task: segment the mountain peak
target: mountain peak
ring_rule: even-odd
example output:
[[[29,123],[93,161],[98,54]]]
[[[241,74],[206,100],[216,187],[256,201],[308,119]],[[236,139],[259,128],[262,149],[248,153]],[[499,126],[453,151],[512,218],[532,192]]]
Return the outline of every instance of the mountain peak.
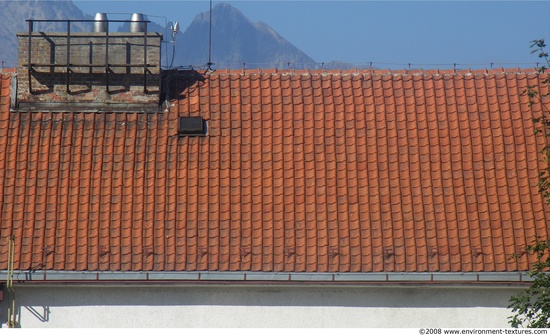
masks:
[[[220,3],[215,5],[212,9],[213,24],[215,25],[217,21],[223,21],[224,18],[236,19],[240,19],[249,21],[243,13],[234,7],[227,3]],[[210,13],[208,11],[197,14],[193,22],[201,23],[203,22],[208,23],[210,18]]]
[[[212,26],[211,61],[216,64],[216,68],[232,68],[253,67],[276,68],[287,67],[289,63],[295,68],[315,67],[315,61],[291,44],[268,25],[262,22],[254,23],[239,10],[227,3],[219,3],[212,9]],[[189,66],[200,67],[208,62],[208,37],[210,13],[206,11],[197,15],[192,23],[185,31],[176,48],[175,64],[182,66]]]
[[[239,10],[232,6],[228,3],[218,3],[220,4],[216,4],[213,8],[213,12],[222,12],[220,13],[227,12],[235,12],[240,14],[243,15]]]

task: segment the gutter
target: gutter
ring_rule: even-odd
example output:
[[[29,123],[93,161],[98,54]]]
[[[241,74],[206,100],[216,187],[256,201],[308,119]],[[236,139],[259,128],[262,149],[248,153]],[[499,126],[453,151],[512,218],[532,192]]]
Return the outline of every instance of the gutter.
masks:
[[[405,272],[347,273],[271,272],[257,272],[245,271],[231,272],[209,271],[104,271],[22,271],[14,271],[13,282],[20,284],[94,284],[98,285],[109,284],[171,284],[186,285],[217,284],[254,285],[277,284],[360,285],[397,285],[401,284],[438,285],[527,285],[534,281],[526,272],[422,272],[415,273]],[[7,271],[0,271],[0,278],[7,278]]]

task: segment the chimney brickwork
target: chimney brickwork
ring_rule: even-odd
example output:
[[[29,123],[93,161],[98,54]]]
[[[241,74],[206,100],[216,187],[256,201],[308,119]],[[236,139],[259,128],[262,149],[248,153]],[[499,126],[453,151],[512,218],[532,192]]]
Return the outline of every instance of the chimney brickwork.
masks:
[[[29,33],[18,33],[18,103],[23,104],[53,104],[60,103],[83,104],[89,106],[99,105],[144,104],[158,104],[160,92],[161,34],[154,33],[72,33],[68,39],[66,33],[55,33],[33,32],[30,39],[31,44],[29,49]],[[31,57],[29,65],[29,50]]]

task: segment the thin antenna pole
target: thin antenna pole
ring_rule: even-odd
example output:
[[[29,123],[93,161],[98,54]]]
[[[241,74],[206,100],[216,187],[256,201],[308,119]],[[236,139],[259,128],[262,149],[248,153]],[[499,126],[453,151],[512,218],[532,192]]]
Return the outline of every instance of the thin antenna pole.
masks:
[[[212,35],[212,0],[210,0],[209,20],[209,37],[208,56],[208,62],[207,64],[208,70],[211,70],[211,66],[214,64],[211,61],[211,55]]]

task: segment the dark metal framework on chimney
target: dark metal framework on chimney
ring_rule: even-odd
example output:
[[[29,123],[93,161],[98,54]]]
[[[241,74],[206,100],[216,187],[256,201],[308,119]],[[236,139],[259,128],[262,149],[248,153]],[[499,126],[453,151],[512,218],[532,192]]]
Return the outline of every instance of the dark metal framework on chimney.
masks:
[[[38,20],[26,20],[28,23],[28,41],[27,58],[28,81],[29,92],[33,94],[31,75],[35,68],[44,67],[54,68],[57,67],[66,68],[66,90],[67,94],[71,94],[71,75],[72,69],[77,67],[84,68],[105,67],[105,84],[107,93],[111,93],[109,87],[109,74],[112,68],[143,68],[143,89],[145,94],[148,94],[147,85],[147,78],[148,68],[152,68],[158,66],[158,64],[149,64],[147,61],[148,40],[147,25],[150,21],[146,20],[139,21],[123,20],[105,20],[99,22],[138,23],[144,23],[143,40],[143,51],[144,59],[143,63],[126,64],[118,63],[111,64],[109,57],[109,33],[108,28],[105,32],[105,64],[87,64],[83,62],[75,63],[71,63],[71,23],[82,22],[94,23],[98,20],[48,20],[44,19]],[[64,64],[56,63],[32,63],[32,41],[35,22],[66,23],[67,31],[66,36],[67,50],[66,61]]]

